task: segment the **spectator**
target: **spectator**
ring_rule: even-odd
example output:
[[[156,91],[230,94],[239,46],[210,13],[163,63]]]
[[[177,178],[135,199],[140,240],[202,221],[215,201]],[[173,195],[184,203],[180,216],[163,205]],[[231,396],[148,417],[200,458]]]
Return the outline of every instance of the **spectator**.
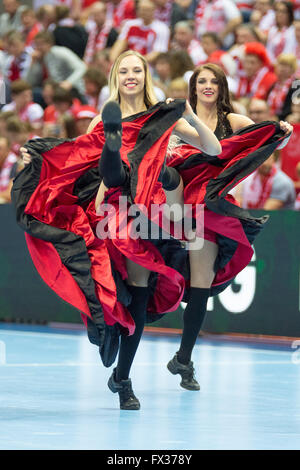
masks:
[[[160,52],[165,52],[168,50],[170,34],[169,28],[163,22],[154,19],[155,6],[152,0],[140,0],[137,9],[137,18],[135,19],[126,21],[122,28],[118,38],[111,50],[110,59],[113,63],[121,53],[128,49],[134,50],[142,54],[150,64],[153,64],[156,58]]]
[[[177,22],[182,21],[186,21],[188,18],[188,12],[187,10],[191,3],[191,1],[181,0],[174,0],[176,1],[168,0],[153,0],[156,8],[155,11],[155,19],[163,22],[172,30]]]
[[[22,27],[21,19],[21,15],[24,10],[26,6],[20,4],[19,0],[3,0],[3,4],[5,12],[0,15],[0,37],[3,37],[6,33],[10,31],[15,30],[21,31]]]
[[[167,93],[167,97],[169,97],[175,99],[188,99],[188,93],[189,89],[188,84],[182,77],[178,77],[178,78],[172,80],[169,85]]]
[[[174,29],[174,34],[172,43],[171,48],[175,50],[186,50],[190,56],[195,66],[199,65],[207,60],[207,55],[204,51],[200,41],[195,38],[194,29],[193,25],[188,21],[180,21],[175,24]]]
[[[264,44],[267,39],[268,33],[271,27],[275,26],[276,21],[275,18],[275,12],[273,8],[274,0],[256,0],[250,19],[251,23],[258,28],[264,39]]]
[[[237,88],[235,94],[237,99],[244,98],[248,99],[254,97],[266,100],[272,87],[277,82],[277,77],[271,70],[271,64],[265,47],[261,43],[255,42],[253,43],[247,43],[244,47],[243,72],[243,76],[240,77],[237,82]]]
[[[7,137],[7,120],[11,117],[16,116],[16,115],[14,111],[9,111],[5,112],[1,111],[0,114],[0,136],[3,136]]]
[[[198,3],[195,14],[195,22],[196,36],[201,39],[203,32],[213,32],[217,33],[225,48],[232,46],[234,39],[233,33],[237,25],[242,22],[242,17],[235,3],[231,0],[203,0]]]
[[[0,75],[6,77],[7,77],[8,72],[12,58],[9,54],[8,51],[8,47],[7,38],[11,32],[7,33],[1,38],[0,43],[0,47],[2,47],[2,49],[0,49]]]
[[[30,84],[24,80],[20,79],[15,81],[11,84],[11,89],[12,97],[13,101],[2,108],[2,112],[11,111],[16,113],[20,120],[30,123],[30,124],[37,134],[41,133],[43,122],[43,116],[44,112],[42,108],[39,104],[33,102],[32,97],[32,90]]]
[[[239,189],[239,199],[242,207],[248,209],[262,209],[267,210],[290,209],[294,209],[295,199],[295,190],[293,182],[287,175],[276,166],[274,153],[255,171],[255,172],[244,180]]]
[[[10,143],[7,137],[0,136],[0,203],[6,203],[11,201],[10,196],[10,191],[12,186],[12,182],[10,176],[13,167],[17,160],[17,156],[10,150]]]
[[[59,85],[59,84],[54,81],[50,79],[46,79],[43,83],[42,92],[43,105],[44,109],[53,104],[53,98],[55,91]],[[44,122],[45,120],[45,110],[44,112]]]
[[[134,0],[113,0],[107,2],[107,20],[111,25],[115,29],[119,32],[125,21],[136,18],[136,6]]]
[[[300,76],[300,20],[295,20],[294,23],[294,46],[292,50],[290,51],[296,56],[297,62],[297,76]]]
[[[253,11],[254,4],[254,0],[235,0],[235,3],[241,14],[243,19],[243,22],[248,23],[250,19],[252,11]]]
[[[287,121],[292,124],[300,123],[300,102],[292,102],[291,109],[291,114],[289,114],[286,118]]]
[[[294,36],[293,19],[293,7],[292,3],[288,2],[280,1],[276,1],[274,9],[275,9],[275,16],[276,24],[270,28],[266,45],[267,50],[271,61],[274,62],[278,56],[282,53],[290,53],[293,49],[295,40]]]
[[[253,24],[247,23],[245,24],[241,24],[236,27],[235,32],[235,39],[236,37],[235,44],[238,45],[243,45],[249,42],[261,42],[261,38],[259,29],[254,26]]]
[[[169,27],[171,26],[173,5],[176,2],[174,2],[170,0],[153,0],[153,2],[155,6],[155,19],[160,21],[167,25]]]
[[[236,76],[237,66],[235,61],[230,54],[222,49],[222,44],[217,34],[212,32],[207,32],[202,35],[202,39],[201,41],[203,49],[207,57],[205,62],[215,63],[221,67],[229,77],[227,77],[230,84],[231,77]]]
[[[106,19],[107,12],[107,8],[105,4],[101,2],[97,2],[92,5],[90,12],[92,21],[89,23],[88,32],[88,40],[84,56],[84,60],[86,64],[91,64],[93,58],[96,52],[105,48],[109,48],[113,45],[117,38],[118,34],[117,32]]]
[[[257,29],[252,24],[248,23],[246,24],[242,24],[237,26],[235,30],[235,39],[236,37],[235,43],[228,52],[233,59],[236,65],[236,72],[237,76],[243,75],[243,64],[245,49],[245,44],[249,42],[261,42],[261,37],[258,33]]]
[[[84,76],[85,88],[85,96],[87,100],[88,105],[92,106],[100,111],[99,104],[100,94],[103,88],[103,87],[107,85],[107,79],[104,73],[97,68],[91,67],[87,69],[87,71]]]
[[[247,113],[250,119],[256,124],[258,124],[264,121],[272,120],[275,118],[271,115],[269,106],[267,102],[263,100],[255,98],[252,98],[249,103],[248,106],[248,111]]]
[[[10,142],[11,150],[17,155],[19,155],[20,147],[24,145],[29,139],[40,138],[34,131],[34,130],[30,125],[30,123],[23,121],[16,115],[10,117],[7,121],[7,136]]]
[[[52,32],[54,37],[55,45],[60,46],[66,47],[72,51],[81,58],[83,58],[88,38],[88,34],[84,26],[80,24],[75,22],[73,18],[70,17],[71,13],[69,8],[64,5],[57,5],[55,8],[55,21],[56,25]]]
[[[35,37],[38,32],[42,31],[43,27],[42,26],[38,21],[34,10],[28,7],[28,8],[24,9],[21,15],[22,29],[21,33],[25,42],[25,46],[32,46]]]
[[[291,113],[292,98],[294,94],[300,86],[300,82],[298,80],[298,88],[295,87],[295,73],[297,69],[297,62],[296,57],[292,54],[280,54],[277,59],[275,65],[275,72],[277,76],[277,81],[269,94],[268,101],[272,114],[277,116],[279,120],[285,120],[287,115]]]
[[[104,73],[107,79],[108,79],[111,67],[110,54],[110,50],[106,48],[107,49],[99,50],[93,55],[92,63],[90,65],[99,69]]]
[[[54,38],[52,34],[47,31],[36,34],[35,40],[35,50],[32,55],[32,62],[27,77],[28,81],[33,85],[39,84],[40,87],[44,78],[44,73],[46,70],[48,77],[60,84],[60,86],[68,90],[72,90],[73,93],[80,97],[84,94],[84,85],[82,77],[86,71],[86,66],[80,58],[68,48],[54,45]]]
[[[160,53],[157,57],[154,63],[154,67],[153,74],[154,75],[153,80],[154,85],[160,88],[164,93],[167,97],[167,92],[171,79],[171,57],[169,51],[164,53]]]
[[[55,10],[55,6],[49,2],[47,2],[47,3],[41,6],[40,7],[37,11],[37,19],[42,26],[43,31],[49,31],[51,32],[55,28],[56,16]]]
[[[171,64],[171,79],[172,79],[185,76],[185,74],[189,75],[193,72],[194,68],[194,64],[190,56],[187,52],[188,51],[181,50],[179,51],[172,51],[170,52]]]
[[[59,119],[61,115],[67,114],[70,116],[72,116],[76,109],[81,106],[81,102],[76,98],[72,96],[71,92],[60,87],[57,87],[54,92],[52,99],[52,104],[46,107],[44,114],[44,122],[48,124],[55,124]]]
[[[7,43],[7,50],[11,58],[10,64],[6,73],[6,77],[10,82],[20,79],[25,79],[27,75],[31,63],[32,47],[27,47],[21,33],[16,31],[12,31],[6,35]]]
[[[75,127],[76,136],[78,136],[86,134],[89,125],[95,116],[96,117],[98,114],[98,110],[92,106],[86,105],[77,108],[74,113]]]

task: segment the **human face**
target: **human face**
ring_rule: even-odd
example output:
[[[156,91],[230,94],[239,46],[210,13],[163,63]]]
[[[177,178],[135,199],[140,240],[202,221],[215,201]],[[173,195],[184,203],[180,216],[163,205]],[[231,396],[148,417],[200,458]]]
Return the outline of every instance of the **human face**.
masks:
[[[278,77],[280,81],[284,81],[288,79],[292,76],[293,72],[293,68],[289,65],[284,63],[279,63],[275,66],[275,70]]]
[[[218,81],[216,77],[212,71],[205,69],[200,72],[197,78],[196,87],[197,100],[205,104],[215,104],[219,95],[219,88]]]
[[[201,41],[202,47],[204,51],[208,56],[218,49],[218,46],[211,37],[207,36],[203,36]]]
[[[8,41],[8,50],[9,54],[13,56],[18,57],[21,55],[24,50],[24,43],[21,41],[14,39],[16,40]]]
[[[97,2],[92,8],[92,17],[98,26],[102,26],[105,22],[106,18],[106,6],[103,4]]]
[[[247,54],[244,59],[243,63],[243,67],[247,77],[251,78],[252,77],[256,74],[263,65],[260,59],[255,55],[251,54]]]
[[[49,44],[45,41],[39,39],[34,41],[34,46],[35,50],[37,50],[42,56],[46,54],[50,51],[51,47],[51,44]]]
[[[3,0],[3,3],[5,11],[11,15],[12,15],[15,13],[19,6],[18,2],[15,0]]]
[[[278,2],[275,6],[274,8],[275,12],[275,16],[278,26],[287,26],[289,23],[289,16],[287,7],[285,6],[283,2]]]
[[[192,38],[193,38],[193,35],[189,29],[184,27],[178,26],[176,27],[175,25],[175,32],[174,37],[175,41],[179,44],[179,46],[183,48],[187,48],[190,43]]]
[[[171,69],[170,64],[168,61],[162,60],[158,60],[155,65],[155,68],[156,72],[161,80],[166,80],[170,78],[171,74]]]
[[[256,41],[252,34],[250,30],[247,28],[241,27],[236,29],[236,42],[238,45],[242,45],[248,42]]]
[[[32,100],[32,91],[30,90],[24,90],[24,91],[14,96],[14,100],[18,109],[22,109],[26,107]]]
[[[254,100],[256,99],[252,100],[249,106],[248,114],[250,118],[251,119],[257,124],[270,119],[268,108],[265,102],[261,100]]]
[[[271,5],[269,0],[257,0],[255,3],[255,9],[256,9],[262,13],[262,15],[265,15],[269,9],[270,9]]]
[[[118,71],[119,89],[120,96],[124,99],[133,97],[137,97],[144,94],[145,77],[145,73],[143,64],[139,57],[132,55],[123,58],[120,63]]]
[[[147,0],[142,0],[141,2],[140,0],[137,10],[137,16],[141,18],[144,22],[147,25],[153,22],[154,18],[155,10],[155,6],[151,1]]]
[[[36,21],[36,19],[34,15],[30,13],[24,13],[21,18],[22,23],[25,29],[26,30],[27,30],[33,27]]]

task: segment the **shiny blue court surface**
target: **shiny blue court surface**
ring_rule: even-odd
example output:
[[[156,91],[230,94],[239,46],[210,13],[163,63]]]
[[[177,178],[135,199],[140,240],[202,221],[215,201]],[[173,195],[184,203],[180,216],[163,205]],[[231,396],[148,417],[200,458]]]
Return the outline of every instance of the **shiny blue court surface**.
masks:
[[[153,449],[157,450],[216,449],[300,449],[300,343],[284,347],[258,346],[200,339],[193,356],[201,392],[190,392],[179,388],[179,377],[170,375],[165,365],[177,349],[180,338],[145,335],[140,346],[131,375],[135,392],[141,402],[141,411],[120,411],[117,395],[111,393],[106,384],[111,372],[100,364],[97,348],[90,344],[84,331],[72,332],[46,327],[0,325],[0,449],[32,450],[97,449]]]

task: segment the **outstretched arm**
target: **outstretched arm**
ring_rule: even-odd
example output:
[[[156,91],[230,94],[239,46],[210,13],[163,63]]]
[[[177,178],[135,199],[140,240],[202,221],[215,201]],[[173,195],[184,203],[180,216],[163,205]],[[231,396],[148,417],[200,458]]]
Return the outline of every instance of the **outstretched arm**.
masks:
[[[217,138],[214,134],[198,117],[193,111],[187,100],[186,102],[186,109],[184,115],[189,114],[192,118],[191,125],[183,118],[179,119],[174,129],[175,134],[187,143],[210,155],[218,155],[222,152],[222,148]]]

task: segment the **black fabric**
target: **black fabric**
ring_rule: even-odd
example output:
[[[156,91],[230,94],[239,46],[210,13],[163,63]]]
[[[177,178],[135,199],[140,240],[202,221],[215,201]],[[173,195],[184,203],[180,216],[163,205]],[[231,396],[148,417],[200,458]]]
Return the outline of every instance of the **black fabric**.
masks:
[[[138,174],[138,170],[144,156],[151,148],[154,142],[156,141],[181,117],[185,107],[185,100],[175,100],[177,101],[164,106],[159,103],[150,109],[156,110],[151,116],[142,128],[139,133],[134,149],[127,155],[131,170],[130,187],[133,200],[135,199],[137,192]],[[126,120],[128,121],[132,120],[139,115],[135,115]]]
[[[295,80],[294,83],[298,86],[292,86],[289,90],[285,99],[281,110],[279,114],[277,115],[279,120],[285,120],[290,113],[291,115],[292,110],[293,98],[293,96],[299,96],[299,88],[300,90],[299,80]]]
[[[180,176],[176,169],[171,167],[164,166],[163,168],[159,179],[162,183],[163,189],[167,190],[165,191],[170,191],[174,190],[179,186],[180,182]]]
[[[123,186],[126,180],[126,175],[121,158],[119,151],[113,151],[105,144],[102,151],[101,157],[99,161],[99,173],[103,180],[104,185],[108,188]]]
[[[228,116],[224,116],[222,120],[219,117],[218,120],[217,125],[215,130],[214,133],[218,140],[221,140],[232,135],[233,133],[233,131],[230,123],[227,117]]]
[[[83,58],[88,38],[88,34],[86,30],[83,25],[77,24],[73,25],[75,26],[63,26],[59,25],[54,29],[53,33],[55,40],[55,44],[58,46],[63,46],[68,48],[81,58]]]
[[[183,317],[184,326],[183,327],[183,332],[180,347],[177,355],[179,363],[186,364],[190,362],[193,349],[200,331],[205,318],[208,298],[210,294],[210,289],[190,287],[189,298]]]
[[[126,335],[122,335],[121,339],[119,355],[116,371],[116,377],[117,381],[128,379],[130,371],[144,328],[146,317],[146,313],[149,296],[150,291],[148,287],[128,286],[128,289],[132,296],[132,300],[128,308],[129,311],[135,323],[135,329],[134,334],[130,336]]]

